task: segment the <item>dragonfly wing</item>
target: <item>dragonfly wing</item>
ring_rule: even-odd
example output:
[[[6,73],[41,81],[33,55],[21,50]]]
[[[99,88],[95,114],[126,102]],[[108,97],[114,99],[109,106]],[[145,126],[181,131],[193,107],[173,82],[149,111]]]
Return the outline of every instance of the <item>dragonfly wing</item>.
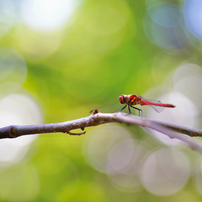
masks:
[[[162,104],[160,101],[156,100],[154,100],[142,98],[142,101],[143,99],[144,103],[148,103],[145,105],[148,105],[154,109],[155,111],[159,113],[163,111],[164,109],[164,107],[160,106],[153,105],[150,103],[158,104]]]
[[[101,107],[97,108],[98,112],[107,113],[111,113],[118,112],[123,106],[119,101],[115,101],[115,102],[109,104]],[[91,113],[95,110],[91,110],[91,112],[89,113]]]
[[[155,111],[159,113],[163,111],[164,109],[164,107],[157,106],[151,105],[150,105]]]

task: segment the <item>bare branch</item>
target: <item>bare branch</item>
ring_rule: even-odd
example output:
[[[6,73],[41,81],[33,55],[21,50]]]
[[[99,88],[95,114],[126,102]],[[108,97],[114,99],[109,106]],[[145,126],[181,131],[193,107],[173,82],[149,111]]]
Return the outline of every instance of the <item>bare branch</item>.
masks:
[[[162,125],[157,123],[152,123],[151,125],[151,122],[146,121],[146,123],[147,127],[148,127],[162,133],[163,134],[168,136],[168,137],[177,139],[182,141],[182,143],[184,143],[191,148],[198,151],[202,153],[202,146],[197,143],[190,138],[192,137],[183,136],[183,135],[172,132],[171,130]]]
[[[162,122],[136,116],[130,115],[126,116],[126,113],[95,113],[90,116],[70,121],[63,122],[59,123],[44,124],[36,125],[25,125],[27,126],[19,125],[13,125],[2,128],[0,128],[0,139],[7,138],[14,138],[25,135],[44,133],[48,133],[61,132],[66,133],[72,135],[81,135],[87,133],[85,131],[78,133],[73,133],[69,131],[80,128],[82,130],[87,127],[96,126],[102,124],[114,122],[123,123],[134,125],[138,125],[143,127],[147,127],[158,131],[165,134],[171,138],[175,138],[181,140],[192,148],[202,152],[202,147],[191,140],[190,138],[174,133],[175,132],[181,133],[191,137],[202,136],[202,130],[190,128],[173,124]]]

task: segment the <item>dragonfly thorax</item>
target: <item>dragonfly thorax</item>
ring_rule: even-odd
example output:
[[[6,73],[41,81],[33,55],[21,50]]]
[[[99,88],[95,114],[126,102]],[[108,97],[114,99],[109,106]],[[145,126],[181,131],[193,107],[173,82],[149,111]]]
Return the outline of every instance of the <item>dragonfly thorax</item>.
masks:
[[[140,96],[135,95],[137,94],[134,94],[130,95],[123,95],[119,96],[119,101],[121,104],[125,104],[130,106],[140,104],[142,104]]]

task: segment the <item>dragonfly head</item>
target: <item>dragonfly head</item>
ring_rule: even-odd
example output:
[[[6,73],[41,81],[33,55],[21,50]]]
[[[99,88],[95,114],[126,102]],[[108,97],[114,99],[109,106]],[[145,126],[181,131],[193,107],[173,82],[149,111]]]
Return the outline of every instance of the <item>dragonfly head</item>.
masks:
[[[128,100],[128,96],[126,95],[123,95],[119,96],[119,102],[122,104],[127,104]]]

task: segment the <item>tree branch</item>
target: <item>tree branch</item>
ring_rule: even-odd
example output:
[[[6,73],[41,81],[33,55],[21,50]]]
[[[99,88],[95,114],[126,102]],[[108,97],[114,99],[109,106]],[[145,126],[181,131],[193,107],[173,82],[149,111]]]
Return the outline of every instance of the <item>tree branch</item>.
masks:
[[[198,129],[195,129],[177,125],[149,119],[131,115],[126,116],[126,113],[96,113],[90,115],[90,116],[70,121],[63,122],[59,123],[44,124],[36,125],[13,125],[2,128],[0,128],[0,139],[7,138],[14,138],[25,135],[44,133],[63,132],[72,135],[80,135],[85,134],[86,130],[80,133],[73,133],[69,131],[81,128],[82,130],[86,127],[96,126],[102,124],[114,122],[123,123],[134,125],[138,125],[143,127],[147,127],[158,131],[165,134],[171,138],[175,138],[181,140],[192,148],[202,152],[202,147],[199,145],[196,146],[190,138],[174,133],[175,132],[181,133],[191,137],[202,136],[202,130]]]

